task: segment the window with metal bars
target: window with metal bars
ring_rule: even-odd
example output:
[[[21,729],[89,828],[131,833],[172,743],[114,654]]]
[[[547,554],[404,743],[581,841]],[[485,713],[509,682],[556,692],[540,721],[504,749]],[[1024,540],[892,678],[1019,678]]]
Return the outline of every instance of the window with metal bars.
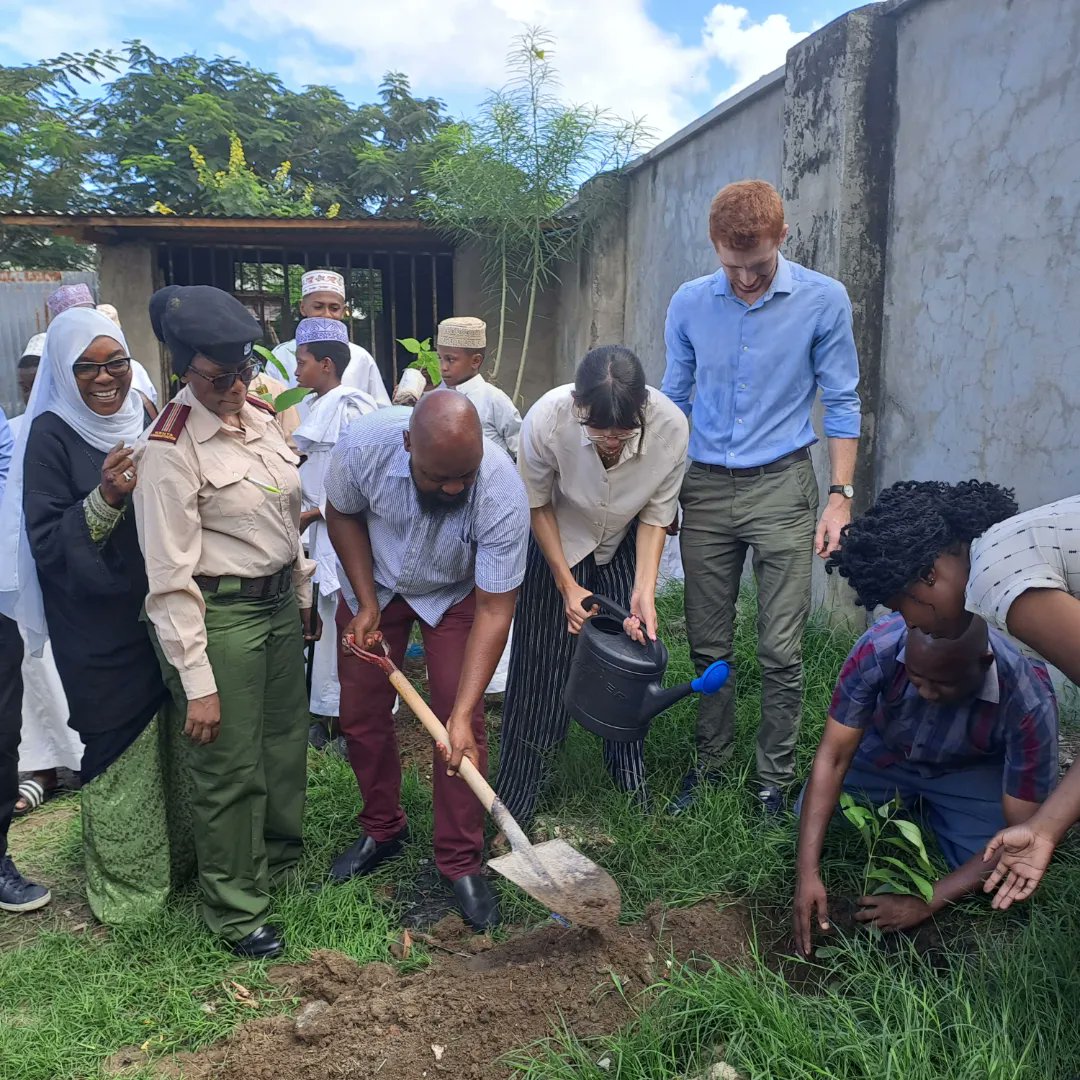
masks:
[[[263,343],[271,347],[294,336],[299,310],[301,276],[309,269],[332,269],[342,274],[346,283],[346,317],[352,341],[371,352],[389,389],[395,385],[400,371],[414,358],[396,342],[402,337],[433,338],[439,320],[453,315],[453,251],[371,251],[308,249],[271,250],[248,246],[161,244],[157,261],[163,284],[208,284],[232,293],[244,303],[263,327]]]

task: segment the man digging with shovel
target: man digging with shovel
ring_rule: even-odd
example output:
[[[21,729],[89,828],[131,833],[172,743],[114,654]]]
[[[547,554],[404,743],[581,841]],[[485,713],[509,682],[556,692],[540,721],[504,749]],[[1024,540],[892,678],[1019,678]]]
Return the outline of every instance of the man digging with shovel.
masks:
[[[487,930],[499,924],[498,898],[481,872],[484,808],[455,772],[465,756],[483,773],[487,764],[483,696],[505,644],[525,566],[530,513],[524,488],[510,456],[484,439],[477,411],[464,395],[440,390],[424,397],[414,409],[383,409],[354,423],[335,449],[325,482],[327,528],[340,562],[343,598],[337,617],[339,638],[351,636],[361,648],[384,640],[395,663],[400,667],[413,625],[419,623],[424,642],[433,710],[450,732],[450,762],[434,752],[433,779],[435,864],[452,888],[463,917],[474,930]],[[338,882],[370,872],[401,851],[407,837],[407,819],[400,802],[401,771],[392,713],[395,689],[380,670],[346,654],[340,662],[341,701],[340,722],[363,799],[360,838],[332,862],[331,879]]]

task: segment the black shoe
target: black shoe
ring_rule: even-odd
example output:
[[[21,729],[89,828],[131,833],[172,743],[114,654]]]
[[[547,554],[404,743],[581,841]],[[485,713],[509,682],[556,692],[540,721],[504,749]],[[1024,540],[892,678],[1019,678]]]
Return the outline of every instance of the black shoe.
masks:
[[[40,909],[51,901],[51,893],[46,887],[27,881],[18,870],[10,856],[4,856],[0,861],[0,910],[13,913],[24,913]]]
[[[309,725],[308,745],[313,748],[319,750],[325,749],[330,739],[325,725],[320,721],[315,721]]]
[[[498,926],[500,922],[500,915],[497,895],[486,878],[479,873],[462,876],[451,883],[458,906],[465,921],[476,932],[484,932]]]
[[[276,957],[282,953],[285,947],[281,932],[278,928],[269,924],[260,927],[239,941],[229,943],[229,950],[239,957],[250,959],[266,959]]]
[[[403,828],[396,836],[384,841],[378,842],[365,834],[361,835],[355,843],[334,859],[330,869],[330,879],[332,883],[342,883],[354,877],[369,874],[385,861],[400,854],[408,837],[407,828]]]
[[[690,808],[696,800],[702,785],[706,784],[718,786],[722,783],[722,777],[719,771],[694,767],[684,777],[679,793],[670,801],[668,808],[668,813],[673,816],[678,816]]]
[[[784,808],[784,798],[782,790],[778,785],[760,782],[756,787],[755,794],[765,814],[770,817],[774,817],[780,814]]]

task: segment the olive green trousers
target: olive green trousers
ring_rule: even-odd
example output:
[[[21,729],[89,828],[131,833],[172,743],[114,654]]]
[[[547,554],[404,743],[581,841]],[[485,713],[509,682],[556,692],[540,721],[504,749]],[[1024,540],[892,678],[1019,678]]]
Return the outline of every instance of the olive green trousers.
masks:
[[[221,704],[221,726],[217,738],[210,744],[192,747],[186,759],[189,770],[193,825],[204,920],[211,931],[230,941],[238,941],[266,923],[271,887],[298,863],[302,850],[302,823],[306,783],[306,752],[309,718],[299,611],[292,591],[270,600],[252,600],[206,593],[207,653],[216,681]],[[179,675],[166,664],[166,681],[177,703],[187,709]]]

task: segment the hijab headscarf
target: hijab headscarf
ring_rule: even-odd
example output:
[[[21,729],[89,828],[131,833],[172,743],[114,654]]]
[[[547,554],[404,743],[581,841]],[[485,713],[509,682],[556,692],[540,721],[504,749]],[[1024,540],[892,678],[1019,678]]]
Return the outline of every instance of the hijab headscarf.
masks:
[[[132,446],[142,433],[144,425],[143,398],[132,388],[119,410],[111,416],[98,415],[83,401],[72,368],[96,338],[107,337],[117,341],[127,353],[127,345],[121,330],[105,316],[90,308],[71,308],[56,317],[49,326],[37,374],[13,454],[9,476],[0,507],[0,612],[16,620],[25,630],[32,655],[39,656],[48,636],[40,587],[26,533],[23,506],[23,478],[26,446],[35,418],[45,412],[53,412],[90,445],[101,452],[109,452],[119,441]]]

